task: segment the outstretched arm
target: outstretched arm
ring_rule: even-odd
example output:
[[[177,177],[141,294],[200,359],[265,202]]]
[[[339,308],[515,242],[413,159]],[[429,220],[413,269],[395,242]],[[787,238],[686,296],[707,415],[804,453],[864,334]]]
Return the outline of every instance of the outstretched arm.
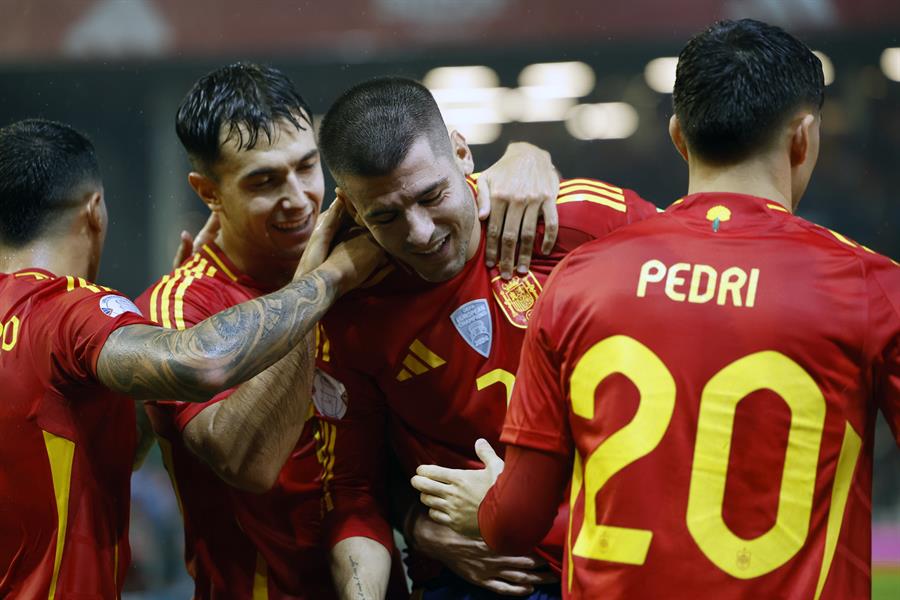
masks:
[[[339,245],[322,265],[278,291],[232,307],[182,331],[172,331],[144,325],[129,325],[114,331],[103,346],[97,365],[98,379],[109,388],[139,398],[167,398],[186,401],[204,401],[217,392],[247,380],[276,362],[300,342],[341,294],[364,281],[383,260],[383,254],[367,236],[359,236]]]

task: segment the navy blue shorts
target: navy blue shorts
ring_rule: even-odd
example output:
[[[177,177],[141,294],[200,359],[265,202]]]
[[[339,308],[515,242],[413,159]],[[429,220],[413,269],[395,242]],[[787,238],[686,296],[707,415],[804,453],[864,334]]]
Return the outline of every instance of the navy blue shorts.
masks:
[[[561,600],[562,596],[560,583],[539,586],[531,595],[512,597],[495,593],[468,582],[454,574],[445,572],[440,577],[430,581],[422,588],[417,590],[421,595],[413,594],[413,598],[422,598],[422,600],[509,600],[513,598],[521,598],[527,600]]]

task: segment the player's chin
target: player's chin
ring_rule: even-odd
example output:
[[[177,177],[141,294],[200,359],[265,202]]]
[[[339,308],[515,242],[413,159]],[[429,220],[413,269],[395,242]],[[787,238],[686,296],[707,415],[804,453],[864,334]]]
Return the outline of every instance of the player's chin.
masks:
[[[428,282],[437,283],[447,281],[455,277],[462,269],[465,261],[455,258],[441,265],[427,264],[422,264],[414,265],[415,270],[420,277]]]

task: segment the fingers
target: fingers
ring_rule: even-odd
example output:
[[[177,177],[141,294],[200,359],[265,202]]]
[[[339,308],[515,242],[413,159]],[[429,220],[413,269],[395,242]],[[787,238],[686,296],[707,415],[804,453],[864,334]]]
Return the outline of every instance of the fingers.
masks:
[[[545,255],[550,254],[556,242],[558,231],[558,213],[557,209],[556,198],[554,197],[543,202],[541,206],[541,210],[544,220],[544,234],[541,251]]]
[[[553,571],[549,570],[534,571],[504,570],[498,574],[498,578],[514,584],[527,585],[539,585],[558,582],[558,578]]]
[[[511,278],[515,259],[515,252],[518,240],[525,207],[525,203],[512,201],[507,206],[503,229],[501,236],[499,269],[502,277],[505,279]]]
[[[546,568],[546,563],[530,556],[520,556],[492,555],[488,561],[497,569],[520,570],[536,570]]]
[[[197,252],[206,244],[214,240],[220,228],[220,224],[217,212],[211,212],[210,215],[204,225],[193,240],[192,252]]]
[[[519,275],[524,275],[528,272],[532,255],[538,218],[541,208],[541,204],[529,203],[525,210],[521,226],[518,263],[517,271]]]
[[[448,527],[452,527],[452,520],[448,514],[438,509],[430,508],[428,512],[429,518],[430,518],[437,523]]]
[[[479,584],[485,588],[498,594],[510,596],[527,596],[534,592],[533,586],[528,585],[521,585],[509,583],[500,579],[491,579]]]
[[[191,255],[191,251],[193,247],[193,241],[188,231],[181,231],[179,245],[173,258],[173,269],[177,268]]]
[[[420,496],[421,503],[430,509],[449,514],[450,508],[448,502],[442,498],[423,493]]]
[[[420,465],[416,471],[417,475],[423,477],[438,481],[447,484],[453,484],[458,482],[459,478],[458,470],[441,467],[437,465]]]
[[[482,185],[477,186],[477,194],[476,199],[477,203],[479,220],[483,220],[488,217],[491,211],[491,203],[489,187],[484,177],[482,179]]]
[[[507,209],[507,205],[504,202],[499,205],[491,207],[487,230],[485,253],[485,257],[488,268],[494,267],[497,263],[499,241]]]
[[[498,468],[502,470],[504,463],[502,459],[498,456],[488,441],[480,437],[475,444],[475,452],[479,459],[489,468],[493,470]]]
[[[420,492],[436,496],[445,497],[447,496],[452,488],[446,484],[427,477],[416,475],[411,478],[411,485]]]

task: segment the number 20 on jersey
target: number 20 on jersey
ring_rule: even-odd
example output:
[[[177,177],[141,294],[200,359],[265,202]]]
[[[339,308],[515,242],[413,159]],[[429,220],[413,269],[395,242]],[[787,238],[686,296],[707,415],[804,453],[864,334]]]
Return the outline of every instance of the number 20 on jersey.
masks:
[[[687,529],[705,556],[720,569],[737,578],[746,579],[763,576],[784,564],[800,551],[807,539],[827,402],[814,380],[799,364],[780,352],[764,351],[747,355],[723,367],[705,385],[701,395],[686,517]],[[571,500],[573,505],[583,486],[585,493],[583,524],[571,549],[572,556],[636,565],[644,564],[652,541],[653,531],[597,523],[595,497],[612,476],[655,449],[669,426],[675,406],[676,386],[671,372],[653,350],[628,336],[612,336],[593,345],[578,361],[570,377],[570,394],[573,414],[588,420],[594,420],[596,388],[609,376],[617,372],[631,380],[641,395],[634,419],[600,443],[585,459],[575,452]],[[791,410],[791,419],[775,524],[766,532],[752,540],[738,537],[724,521],[722,511],[735,414],[739,403],[753,391],[764,388],[776,392]],[[859,437],[847,423],[832,492],[825,548],[816,597],[820,594],[834,552],[853,471],[862,442]],[[597,402],[602,411],[603,398]]]

